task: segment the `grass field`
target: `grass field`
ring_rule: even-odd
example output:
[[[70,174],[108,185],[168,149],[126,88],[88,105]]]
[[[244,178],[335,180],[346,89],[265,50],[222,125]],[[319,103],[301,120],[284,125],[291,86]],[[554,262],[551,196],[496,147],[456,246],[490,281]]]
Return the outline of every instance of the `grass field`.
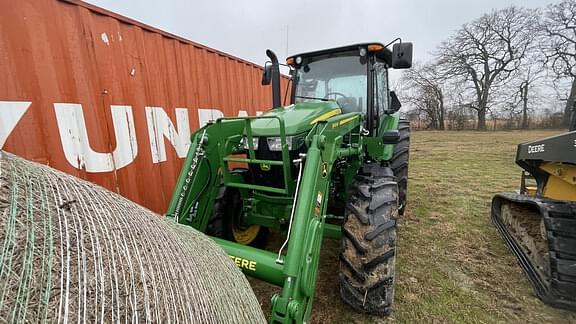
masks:
[[[355,313],[340,301],[338,289],[338,263],[339,241],[325,239],[311,323],[576,323],[575,314],[545,306],[535,297],[526,278],[490,222],[489,211],[491,197],[495,192],[518,190],[521,169],[514,164],[516,144],[560,133],[562,131],[517,131],[513,132],[413,132],[411,147],[408,204],[406,214],[399,222],[396,279],[396,295],[393,315],[387,318],[374,317]],[[256,280],[250,280],[266,312],[270,309],[269,297],[279,289]]]

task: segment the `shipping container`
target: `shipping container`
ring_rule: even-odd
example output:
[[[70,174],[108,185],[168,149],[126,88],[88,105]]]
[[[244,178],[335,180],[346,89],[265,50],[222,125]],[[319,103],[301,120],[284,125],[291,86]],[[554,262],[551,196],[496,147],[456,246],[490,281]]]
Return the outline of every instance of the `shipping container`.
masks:
[[[0,1],[0,148],[31,160],[40,162],[103,186],[159,213],[165,211],[189,144],[190,133],[210,120],[223,116],[254,115],[271,107],[271,89],[260,85],[262,67],[80,1],[36,0]],[[283,78],[283,87],[288,85]]]

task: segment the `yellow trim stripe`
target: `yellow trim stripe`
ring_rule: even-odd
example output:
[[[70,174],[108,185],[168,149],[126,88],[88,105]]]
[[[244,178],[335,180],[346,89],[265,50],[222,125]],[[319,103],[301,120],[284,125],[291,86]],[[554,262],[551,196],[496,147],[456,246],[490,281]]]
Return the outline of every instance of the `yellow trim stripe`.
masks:
[[[339,114],[342,112],[340,108],[336,108],[338,109],[335,109],[326,113],[325,113],[311,121],[310,125],[317,123],[318,121],[322,121]]]
[[[338,126],[344,125],[345,124],[357,118],[359,116],[357,115],[355,116],[353,116],[342,120],[338,122]]]

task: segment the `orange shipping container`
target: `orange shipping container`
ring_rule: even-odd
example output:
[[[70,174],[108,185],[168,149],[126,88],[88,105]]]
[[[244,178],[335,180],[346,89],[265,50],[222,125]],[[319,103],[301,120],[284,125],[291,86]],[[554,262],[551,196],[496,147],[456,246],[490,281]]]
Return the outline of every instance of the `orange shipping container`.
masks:
[[[270,88],[260,86],[262,67],[192,42],[80,1],[34,0],[0,1],[0,148],[99,184],[157,212],[164,213],[184,157],[188,150],[190,133],[206,122],[221,116],[253,115],[271,105]]]

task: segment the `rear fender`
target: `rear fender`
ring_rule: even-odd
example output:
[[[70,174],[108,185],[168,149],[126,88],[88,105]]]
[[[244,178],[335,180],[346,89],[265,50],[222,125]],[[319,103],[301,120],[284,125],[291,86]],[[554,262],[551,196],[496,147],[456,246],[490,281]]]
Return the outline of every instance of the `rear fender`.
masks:
[[[392,158],[394,150],[394,144],[384,144],[383,137],[386,132],[397,131],[399,126],[400,115],[397,111],[396,113],[386,115],[382,118],[378,129],[377,136],[373,137],[365,137],[364,142],[366,145],[367,152],[369,156],[373,159],[377,161],[388,161]]]

